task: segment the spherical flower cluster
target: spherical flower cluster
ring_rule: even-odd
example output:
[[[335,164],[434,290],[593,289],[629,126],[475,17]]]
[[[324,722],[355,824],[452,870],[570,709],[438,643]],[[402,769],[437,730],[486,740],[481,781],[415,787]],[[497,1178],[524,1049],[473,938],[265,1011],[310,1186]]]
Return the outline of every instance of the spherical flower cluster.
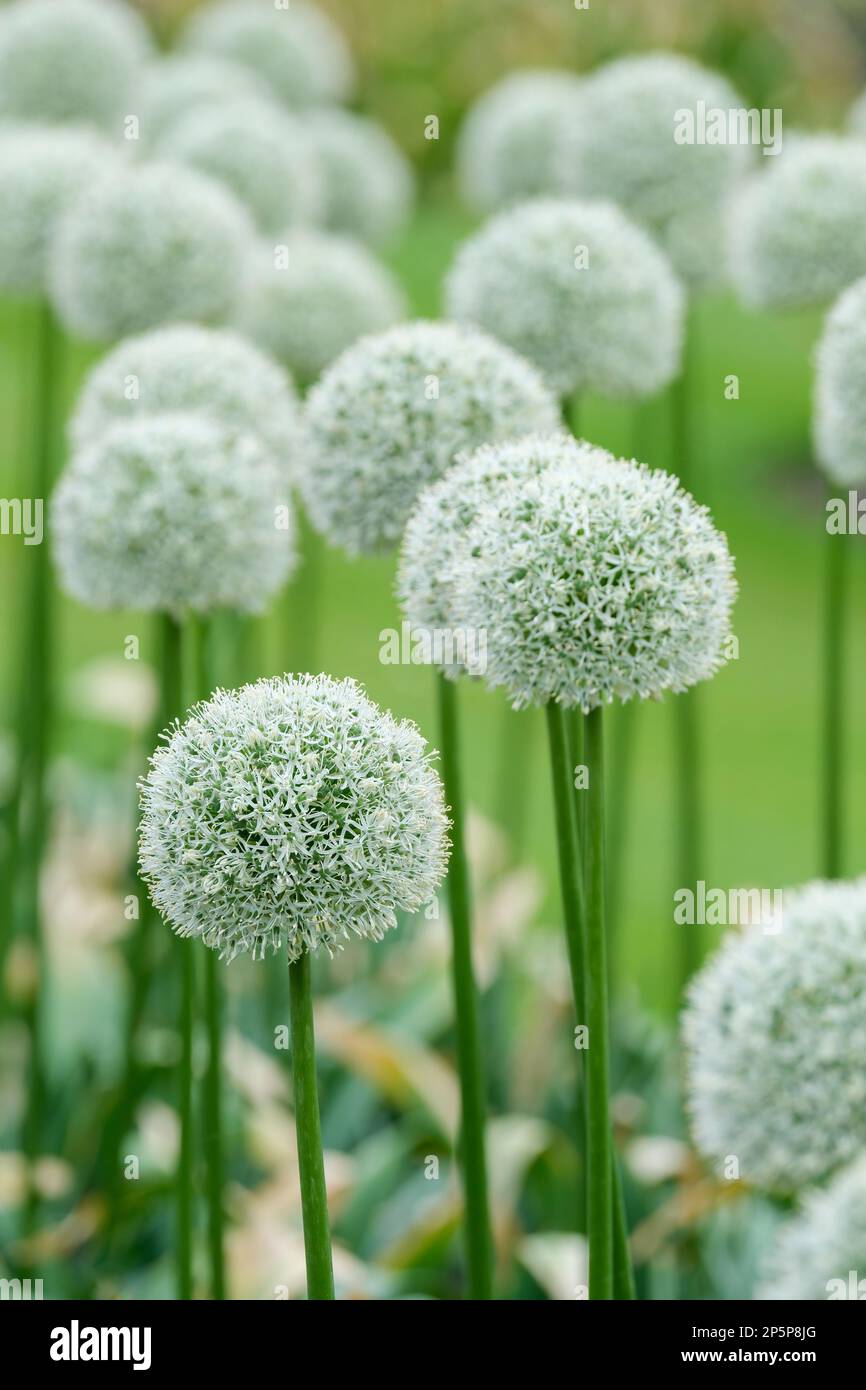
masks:
[[[553,387],[563,396],[585,389],[612,396],[638,397],[655,393],[674,378],[679,368],[683,333],[684,294],[663,253],[612,204],[541,199],[499,214],[461,246],[446,282],[446,306],[452,318],[476,323],[535,362]]]
[[[323,190],[319,171],[303,125],[269,100],[230,100],[215,108],[210,106],[191,111],[168,130],[158,145],[158,155],[195,168],[226,186],[248,210],[261,231],[273,234],[294,223],[316,220],[322,204]]]
[[[354,681],[303,675],[263,680],[234,691],[218,691],[205,703],[198,705],[155,754],[141,790],[140,864],[155,905],[179,936],[199,938],[229,959],[244,951],[263,958],[266,948],[286,950],[290,961],[323,945],[331,953],[354,935],[377,941],[397,923],[397,912],[416,912],[430,901],[444,875],[447,859],[447,826],[441,784],[416,726],[398,721],[372,703]]]
[[[0,288],[22,298],[40,296],[45,292],[49,250],[61,215],[79,192],[119,163],[117,149],[104,137],[82,128],[0,125],[0,184],[4,191],[4,209],[0,224]]]
[[[95,124],[120,134],[137,71],[150,55],[151,45],[146,25],[130,6],[110,0],[16,0],[0,10],[0,121]]]
[[[141,74],[136,90],[133,112],[138,115],[141,141],[149,151],[182,119],[192,112],[204,108],[216,111],[228,99],[253,99],[262,92],[263,85],[249,69],[227,59],[200,54],[174,53],[150,64]]]
[[[374,122],[357,114],[336,109],[310,111],[304,118],[304,128],[320,169],[324,185],[324,205],[323,224],[331,230],[356,237],[375,246],[387,243],[401,230],[409,215],[414,192],[412,171],[408,160],[387,132]]]
[[[421,490],[444,474],[460,451],[535,429],[555,428],[558,407],[533,366],[476,330],[453,324],[418,321],[360,341],[341,355],[310,393],[306,418],[311,442],[310,465],[301,478],[301,487],[312,522],[331,542],[354,554],[388,550],[399,541],[409,514]]]
[[[489,452],[481,468],[503,473],[466,531],[462,561],[457,567],[451,606],[457,627],[486,635],[486,683],[503,688],[516,709],[555,701],[587,711],[617,698],[650,697],[683,690],[713,675],[724,662],[735,590],[732,561],[725,538],[672,475],[620,460],[562,434],[508,441]]]
[[[227,190],[203,175],[176,165],[156,163],[134,166],[97,181],[75,199],[61,220],[52,253],[49,280],[55,306],[67,330],[86,339],[111,341],[173,320],[219,322],[231,317],[239,297],[245,256],[254,234],[245,212]]]
[[[414,632],[421,634],[434,632],[457,633],[462,625],[455,609],[455,593],[460,573],[468,558],[466,538],[483,507],[494,501],[498,486],[506,481],[539,476],[555,458],[594,455],[596,451],[584,443],[551,442],[547,449],[483,446],[472,453],[459,455],[456,463],[437,481],[421,492],[404,530],[398,566],[397,583],[398,597]],[[467,668],[454,643],[443,668],[447,676],[456,678]]]
[[[255,436],[239,433],[199,415],[178,414],[142,417],[113,425],[73,457],[52,498],[51,519],[56,563],[63,588],[76,599],[96,609],[126,607],[182,615],[225,608],[258,613],[287,578],[294,565],[293,536],[282,471]]]
[[[838,1174],[825,1190],[814,1190],[805,1195],[800,1210],[780,1226],[765,1262],[763,1280],[755,1298],[767,1300],[821,1301],[855,1298],[862,1300],[864,1286],[861,1282],[866,1276],[866,1158],[862,1157]],[[854,1274],[855,1290],[851,1289],[851,1270]]]
[[[529,69],[511,73],[482,95],[470,110],[461,129],[457,146],[457,178],[461,195],[466,205],[484,214],[495,212],[516,202],[562,191],[563,183],[558,162],[559,141],[583,120],[581,97],[583,81],[567,71]]]
[[[789,309],[824,303],[866,273],[866,143],[856,139],[824,135],[790,140],[781,157],[765,162],[770,166],[746,180],[731,209],[729,249],[730,273],[742,299],[750,306],[771,309]]]
[[[728,113],[743,106],[742,100],[723,77],[678,54],[659,52],[613,61],[582,82],[582,118],[562,125],[559,143],[561,186],[582,197],[609,198],[653,234],[670,258],[677,273],[690,285],[701,286],[721,279],[724,268],[724,211],[729,195],[749,160],[748,148],[736,141],[721,143],[700,142],[697,126],[697,111]],[[693,133],[685,125],[693,115],[696,127]],[[680,127],[687,138],[681,144],[676,135]]]
[[[239,327],[261,346],[285,363],[302,382],[311,383],[343,350],[362,336],[385,329],[405,316],[406,302],[397,280],[361,244],[321,232],[302,230],[285,234],[278,247],[257,246],[247,264],[244,294],[238,318]]]
[[[816,359],[814,427],[816,459],[833,482],[852,487],[866,485],[866,278],[858,281],[843,293],[826,320]]]
[[[179,413],[199,413],[233,430],[257,436],[287,477],[293,473],[302,455],[301,405],[293,384],[283,369],[234,331],[175,324],[122,342],[92,370],[83,388],[68,429],[74,449],[82,449],[117,421],[144,416]]]
[[[719,1166],[735,1155],[741,1178],[764,1189],[792,1192],[826,1176],[863,1151],[866,1141],[866,1074],[863,1067],[866,1032],[863,981],[866,964],[866,878],[852,883],[815,882],[784,896],[781,932],[767,931],[764,924],[730,936],[692,984],[684,1020],[684,1036],[688,1057],[688,1087],[693,1133],[700,1150]]]
[[[224,0],[214,5],[202,8],[192,19],[186,31],[186,42],[192,47],[239,62],[267,81],[281,101],[293,108],[344,101],[355,83],[352,59],[343,35],[326,14],[304,0],[291,0],[290,6],[278,7],[270,0]]]

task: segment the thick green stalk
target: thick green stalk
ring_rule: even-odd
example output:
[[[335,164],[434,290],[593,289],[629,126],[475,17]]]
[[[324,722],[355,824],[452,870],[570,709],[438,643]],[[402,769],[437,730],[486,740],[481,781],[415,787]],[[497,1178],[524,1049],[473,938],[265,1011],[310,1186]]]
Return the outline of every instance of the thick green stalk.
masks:
[[[176,1220],[177,1224],[177,1297],[182,1300],[192,1299],[193,1160],[193,1070],[192,1065],[194,1002],[194,943],[187,939],[177,938],[175,944],[179,964],[180,984],[180,1006],[179,1027],[181,1043],[181,1054],[178,1078],[179,1092],[180,1139],[178,1159]]]
[[[211,1277],[211,1297],[218,1301],[226,1298],[223,1210],[224,1165],[222,1117],[222,1017],[223,1003],[220,974],[221,964],[215,952],[208,949],[205,954],[205,990],[208,1048],[208,1061],[204,1081],[204,1153],[206,1166],[208,1223],[208,1241]]]
[[[583,946],[584,886],[577,853],[578,835],[569,733],[566,712],[555,701],[549,701],[546,712],[561,894],[567,950],[577,1024],[584,1024],[584,979]]]
[[[843,790],[844,683],[845,673],[847,604],[847,565],[846,536],[827,533],[824,541],[825,561],[823,760],[823,819],[822,872],[827,879],[839,878],[842,870]]]
[[[608,990],[605,933],[603,708],[597,707],[586,716],[585,727],[589,787],[587,793],[586,882],[586,994],[589,1041],[586,1059],[588,1114],[589,1118],[588,1159],[589,1172],[588,1227],[590,1255],[590,1299],[610,1299],[613,1295],[613,1191],[614,1177],[609,1098],[609,1045]]]
[[[40,909],[41,866],[47,838],[49,809],[46,793],[46,776],[50,745],[53,634],[50,559],[46,536],[39,545],[24,547],[29,569],[24,623],[23,680],[19,712],[20,806],[20,839],[18,847],[18,902],[23,932],[31,948],[34,980],[23,1014],[29,1040],[29,1081],[22,1136],[27,1175],[27,1193],[23,1209],[23,1234],[30,1235],[35,1228],[39,1201],[35,1178],[35,1164],[39,1153],[45,1100],[44,1043],[45,952]],[[30,445],[32,452],[32,474],[25,484],[31,500],[42,503],[44,517],[53,483],[60,366],[60,337],[51,307],[44,303],[38,306],[35,343],[35,388]]]
[[[306,1262],[308,1299],[313,1300],[334,1300],[334,1285],[317,1087],[310,956],[305,951],[298,960],[289,964],[292,1062],[298,1157]]]
[[[613,722],[612,753],[610,759],[610,793],[608,809],[607,844],[607,925],[610,950],[610,978],[615,982],[618,974],[616,955],[621,904],[621,893],[627,839],[629,802],[634,755],[633,748],[637,709],[634,701],[627,701],[616,710]]]
[[[439,672],[436,677],[439,704],[442,777],[452,822],[452,852],[447,881],[452,934],[452,970],[455,1007],[458,1063],[461,1091],[461,1120],[460,1153],[464,1187],[469,1292],[471,1299],[490,1299],[492,1295],[492,1252],[489,1217],[485,1146],[485,1091],[480,1036],[478,994],[473,972],[469,878],[466,856],[456,697],[456,684]]]

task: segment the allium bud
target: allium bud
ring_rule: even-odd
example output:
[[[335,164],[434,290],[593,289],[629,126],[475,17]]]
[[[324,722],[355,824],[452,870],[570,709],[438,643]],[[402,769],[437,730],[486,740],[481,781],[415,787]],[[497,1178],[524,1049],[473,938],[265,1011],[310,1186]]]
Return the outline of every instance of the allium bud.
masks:
[[[303,675],[266,680],[232,691],[220,691],[195,708],[155,754],[141,790],[140,864],[156,907],[179,936],[196,937],[229,959],[244,951],[262,958],[267,947],[287,951],[290,961],[323,945],[331,953],[354,935],[377,941],[397,923],[397,912],[416,912],[430,901],[445,873],[448,845],[442,789],[423,740],[415,726],[377,708],[354,681]]]
[[[851,882],[814,882],[784,896],[780,932],[756,925],[729,937],[692,983],[683,1028],[688,1063],[688,1092],[694,1138],[702,1153],[721,1169],[731,1156],[737,1159],[739,1177],[768,1190],[791,1192],[823,1178],[863,1152],[866,1142],[866,1074],[863,1067],[866,1031],[862,981],[866,967],[866,878]]]
[[[191,47],[242,63],[268,82],[275,93],[288,107],[297,108],[346,100],[354,84],[353,62],[343,35],[326,14],[304,0],[291,0],[290,6],[278,7],[270,0],[223,0],[199,10],[188,25],[184,40]]]
[[[535,362],[554,389],[564,396],[585,389],[612,396],[639,397],[655,393],[677,376],[683,336],[684,294],[666,259],[647,234],[633,224],[612,204],[540,199],[496,215],[460,248],[446,282],[446,307],[452,318],[477,324]]]
[[[318,167],[303,125],[271,101],[249,99],[227,101],[216,107],[201,107],[170,127],[159,143],[158,155],[195,168],[226,186],[247,210],[261,231],[275,233],[294,223],[315,221],[322,207],[323,189]]]
[[[284,369],[232,330],[203,328],[191,325],[173,325],[122,342],[91,371],[84,385],[68,428],[73,448],[82,449],[119,421],[136,417],[181,413],[200,414],[237,432],[256,435],[287,477],[293,472],[302,454],[301,405],[294,386]]]
[[[286,233],[276,248],[265,244],[254,248],[247,265],[244,295],[237,324],[251,338],[286,364],[302,383],[313,382],[338,355],[361,336],[383,330],[401,319],[407,310],[404,295],[394,276],[360,243],[317,231],[297,230]]]
[[[129,5],[109,0],[16,0],[0,9],[0,121],[92,124],[103,127],[120,136],[122,119],[127,112],[138,68],[151,56],[151,42],[145,24]]]
[[[866,1159],[862,1156],[835,1177],[825,1190],[811,1190],[804,1196],[800,1210],[780,1225],[764,1263],[763,1280],[755,1296],[759,1300],[827,1301],[853,1298],[861,1302],[866,1294]]]
[[[583,121],[581,103],[582,80],[566,70],[521,70],[509,74],[480,97],[465,118],[457,144],[457,177],[461,195],[466,205],[486,215],[523,200],[559,193],[563,186],[558,156],[560,139]]]
[[[89,340],[114,340],[176,320],[219,322],[233,315],[239,296],[244,259],[254,234],[246,214],[230,193],[210,178],[176,165],[156,163],[133,166],[100,179],[77,196],[61,219],[51,259],[49,281],[55,307],[67,330]]]
[[[866,485],[866,278],[858,281],[843,293],[827,318],[818,348],[816,361],[814,427],[816,460],[833,482],[853,487]]]
[[[312,110],[305,115],[304,127],[324,183],[324,225],[333,231],[353,236],[375,246],[387,243],[400,231],[408,218],[414,193],[412,168],[406,157],[386,131],[374,122],[354,113],[337,109]]]
[[[57,486],[50,508],[55,558],[63,588],[82,603],[101,609],[120,607],[167,612],[179,618],[190,612],[207,613],[221,608],[258,613],[289,576],[294,564],[293,537],[283,472],[255,436],[236,432],[196,414],[147,416],[117,423],[75,454]]]
[[[556,701],[586,711],[616,699],[657,697],[668,691],[679,692],[713,675],[723,665],[735,590],[732,562],[724,536],[714,528],[706,508],[700,507],[670,474],[614,458],[602,450],[559,434],[509,441],[486,453],[482,469],[503,473],[468,528],[453,590],[452,611],[457,627],[486,634],[487,684],[503,688],[516,709]]]
[[[739,294],[747,305],[769,309],[790,309],[820,304],[833,298],[855,280],[866,275],[866,238],[862,232],[866,218],[866,144],[858,139],[825,135],[790,139],[781,157],[763,162],[769,166],[745,181],[730,211],[729,268]]]
[[[582,197],[611,199],[657,239],[685,283],[699,287],[722,279],[725,267],[724,210],[734,185],[748,163],[748,148],[736,142],[711,143],[698,140],[697,117],[698,110],[727,112],[743,106],[740,97],[723,77],[678,54],[660,52],[614,60],[585,79],[581,86],[582,117],[562,125],[559,146],[561,186]],[[679,139],[678,130],[687,138],[689,116],[694,117],[694,139]]]
[[[558,416],[557,405],[533,366],[477,330],[453,324],[419,321],[359,341],[339,357],[309,394],[307,416],[311,442],[310,466],[299,481],[313,525],[333,543],[354,554],[388,550],[398,542],[418,494],[451,466],[457,454],[489,440],[504,439],[531,429],[554,429]]]
[[[0,125],[0,183],[4,191],[4,207],[0,225],[0,287],[14,296],[41,297],[45,291],[49,252],[60,217],[80,191],[121,163],[118,149],[102,136],[82,128]]]
[[[254,99],[262,93],[263,85],[250,70],[229,60],[196,53],[174,53],[149,64],[140,76],[136,89],[134,109],[139,118],[140,138],[149,152],[181,120],[192,112],[204,108],[217,111],[226,100]]]

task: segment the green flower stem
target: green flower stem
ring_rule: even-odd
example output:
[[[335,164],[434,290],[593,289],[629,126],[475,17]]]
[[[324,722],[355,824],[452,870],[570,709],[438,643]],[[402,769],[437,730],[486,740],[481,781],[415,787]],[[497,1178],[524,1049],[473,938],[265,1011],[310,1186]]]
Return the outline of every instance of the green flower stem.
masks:
[[[590,1298],[607,1299],[613,1297],[613,1210],[614,1164],[609,1103],[609,1026],[604,904],[604,754],[602,707],[597,707],[586,716],[585,729],[589,783],[587,798],[586,909],[586,988],[589,1041],[586,1060],[589,1126],[589,1180],[588,1217],[590,1257]]]
[[[192,1069],[194,998],[194,943],[189,939],[176,938],[174,948],[178,955],[180,974],[180,1009],[179,1026],[181,1045],[181,1054],[178,1079],[179,1089],[180,1138],[177,1180],[177,1297],[182,1300],[192,1299],[193,1160],[193,1074]]]
[[[823,819],[822,872],[827,879],[839,878],[842,868],[843,799],[842,757],[845,714],[844,701],[847,607],[847,554],[845,536],[827,534],[824,540],[825,562],[824,589],[824,695],[823,726]]]
[[[675,755],[677,770],[678,802],[677,819],[679,844],[677,874],[677,886],[694,888],[699,877],[703,854],[703,802],[701,794],[701,741],[698,694],[694,689],[678,697],[674,704],[675,736]],[[695,468],[692,409],[695,375],[695,315],[690,313],[687,319],[682,372],[670,390],[673,457],[671,471],[677,474],[684,488],[695,493]],[[700,927],[682,929],[680,957],[679,997],[703,958],[703,945]]]
[[[286,590],[283,607],[286,630],[284,649],[288,656],[288,668],[296,674],[306,672],[315,674],[319,668],[320,655],[318,642],[321,604],[323,543],[304,513],[298,516],[298,541],[300,561],[297,573]]]
[[[305,951],[299,959],[289,964],[292,1061],[298,1156],[306,1262],[308,1298],[312,1300],[334,1300],[334,1287],[326,1190],[317,1088],[310,957]]]
[[[48,828],[49,807],[46,792],[46,775],[50,748],[53,630],[49,547],[44,537],[41,545],[25,548],[29,571],[23,635],[22,684],[19,712],[19,793],[18,898],[22,929],[33,953],[35,984],[23,1012],[29,1040],[29,1080],[21,1141],[27,1173],[27,1191],[22,1211],[23,1235],[29,1235],[35,1230],[39,1201],[35,1180],[35,1165],[40,1148],[45,1099],[44,1040],[45,953],[40,908],[40,875]],[[35,340],[35,388],[30,445],[32,451],[31,476],[25,481],[29,495],[46,505],[53,485],[62,341],[51,308],[43,303],[38,307]]]
[[[207,947],[204,953],[204,991],[208,1057],[203,1083],[202,1134],[206,1173],[206,1192],[211,1299],[222,1300],[226,1297],[223,1196],[224,1188],[224,1148],[222,1110],[222,1051],[223,995],[219,957]],[[213,685],[213,650],[216,634],[213,623],[201,618],[196,624],[195,661],[195,699],[209,698]],[[242,636],[244,628],[243,619],[238,618],[235,633]],[[236,648],[235,657],[240,659]]]
[[[470,893],[464,834],[464,816],[460,767],[456,685],[439,672],[437,678],[443,783],[452,821],[452,852],[447,881],[452,933],[452,965],[456,1020],[458,1064],[461,1089],[461,1127],[460,1150],[465,1199],[469,1294],[472,1299],[491,1299],[493,1280],[485,1149],[485,1090],[480,1038],[478,995],[472,965]]]
[[[633,701],[628,701],[617,708],[614,719],[610,770],[607,835],[607,927],[611,958],[609,962],[611,978],[615,985],[618,974],[617,947],[619,933],[623,868],[626,856],[628,829],[628,814],[634,755],[635,725],[638,711]]]
[[[584,1022],[583,990],[584,986],[583,938],[585,901],[583,876],[577,855],[578,833],[572,770],[572,756],[566,712],[553,700],[546,705],[546,711],[561,893],[566,942],[576,1018],[579,1024]]]

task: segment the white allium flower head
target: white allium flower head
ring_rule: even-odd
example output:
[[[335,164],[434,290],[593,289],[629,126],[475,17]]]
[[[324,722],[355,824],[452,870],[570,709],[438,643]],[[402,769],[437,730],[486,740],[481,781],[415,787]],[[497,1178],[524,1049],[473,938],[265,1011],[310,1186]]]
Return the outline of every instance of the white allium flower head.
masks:
[[[169,326],[122,342],[93,368],[84,384],[68,428],[72,448],[82,449],[118,421],[143,416],[180,413],[201,414],[232,429],[257,436],[289,478],[303,455],[301,405],[295,386],[283,368],[233,330],[182,324]]]
[[[689,1102],[695,1141],[706,1157],[721,1168],[728,1156],[737,1156],[742,1179],[767,1190],[791,1192],[827,1176],[866,1149],[866,1072],[863,1067],[866,1032],[863,980],[866,969],[866,877],[853,882],[814,882],[784,896],[781,931],[773,934],[759,924],[730,936],[691,984],[683,1029],[687,1054]]]
[[[730,212],[729,258],[731,275],[741,299],[750,306],[769,309],[791,309],[819,304],[832,299],[866,271],[866,142],[832,135],[800,136],[787,142],[781,157],[761,162],[769,166],[744,181]]]
[[[584,81],[568,71],[527,69],[510,73],[482,95],[470,109],[461,128],[456,149],[457,177],[461,196],[466,205],[486,215],[530,198],[559,193],[563,188],[557,157],[563,126],[567,132],[582,121],[581,93]]]
[[[323,184],[312,146],[303,124],[272,101],[254,98],[228,100],[215,107],[207,106],[192,111],[169,128],[158,145],[157,156],[188,165],[224,184],[250,213],[261,232],[275,233],[292,224],[317,220],[323,203]]]
[[[243,296],[237,322],[242,331],[281,361],[304,383],[312,382],[346,348],[363,335],[381,331],[405,317],[407,305],[398,281],[363,245],[346,238],[312,230],[287,231],[278,246],[260,245],[254,248],[247,263]]]
[[[543,449],[490,446],[483,446],[473,452],[459,454],[455,463],[438,481],[423,489],[407,522],[400,549],[397,578],[398,598],[415,633],[453,632],[462,626],[455,608],[455,593],[461,570],[467,559],[467,537],[482,508],[494,499],[500,483],[535,477],[564,456],[558,445]],[[584,444],[563,446],[568,458],[595,453],[590,446]],[[446,675],[455,679],[466,669],[457,659],[443,667]]]
[[[581,87],[583,118],[562,125],[559,143],[561,186],[579,196],[610,199],[654,235],[671,260],[677,273],[691,286],[700,287],[724,278],[725,208],[734,185],[749,162],[749,148],[740,144],[676,143],[675,132],[681,112],[697,112],[699,102],[709,111],[742,108],[742,100],[724,77],[677,53],[657,52],[613,61],[586,78]]]
[[[585,389],[611,396],[638,397],[654,394],[677,375],[681,355],[685,298],[681,285],[655,243],[610,203],[539,199],[496,215],[462,245],[448,275],[445,292],[447,310],[452,318],[475,323],[535,362],[555,390],[564,396]]]
[[[78,193],[120,163],[120,151],[106,138],[89,129],[58,126],[0,125],[0,184],[4,193],[4,207],[0,227],[0,288],[17,297],[41,297],[45,291],[49,251],[60,217]]]
[[[838,1174],[825,1189],[811,1190],[804,1195],[800,1209],[780,1226],[764,1263],[764,1278],[754,1297],[760,1300],[822,1301],[850,1297],[850,1273],[854,1271],[856,1284],[866,1277],[866,1157],[862,1156]],[[863,1294],[858,1292],[853,1295],[862,1300]]]
[[[106,128],[119,137],[138,69],[151,56],[151,43],[146,25],[129,5],[111,0],[16,0],[0,9],[0,121],[91,124]]]
[[[323,946],[331,953],[354,935],[377,940],[397,924],[397,912],[415,912],[429,903],[444,875],[448,853],[447,825],[441,784],[419,730],[375,706],[354,681],[302,675],[263,680],[234,691],[219,691],[192,711],[155,753],[141,788],[140,864],[155,905],[179,936],[197,937],[229,959],[244,951],[263,958],[266,948],[287,951],[290,960]]]
[[[312,110],[304,115],[304,127],[319,165],[324,185],[324,226],[335,232],[350,235],[375,246],[387,243],[402,229],[410,214],[414,193],[414,177],[409,161],[386,130],[370,119],[352,112],[333,108]]]
[[[288,7],[277,7],[272,0],[226,0],[201,9],[188,24],[184,40],[189,46],[239,62],[266,80],[280,99],[292,109],[343,101],[350,95],[354,84],[354,65],[343,34],[323,11],[303,0],[292,0]]]
[[[239,298],[245,256],[255,233],[241,205],[220,184],[196,171],[168,163],[147,163],[123,169],[89,186],[70,205],[60,221],[51,259],[49,282],[55,307],[67,330],[85,339],[112,341],[174,320],[220,322],[232,316]]]
[[[81,602],[98,609],[126,607],[178,616],[224,609],[260,613],[294,568],[293,534],[283,471],[255,436],[190,413],[140,417],[116,424],[75,454],[58,484],[50,507],[55,559],[62,588]]]
[[[866,485],[866,277],[848,288],[835,304],[826,321],[816,355],[814,428],[816,460],[833,482],[852,487]]]
[[[334,544],[353,554],[386,551],[397,544],[419,492],[446,472],[459,452],[530,430],[554,429],[558,419],[557,404],[534,367],[504,346],[472,328],[450,323],[417,321],[359,341],[340,356],[311,391],[307,405],[307,424],[310,435],[310,463],[299,483],[314,526]]]
[[[469,525],[452,592],[454,625],[486,636],[487,684],[503,688],[516,709],[553,701],[587,711],[616,699],[658,697],[667,691],[678,692],[714,675],[724,662],[735,590],[732,561],[724,536],[672,475],[611,457],[603,450],[563,435],[530,436],[488,449],[479,470],[503,473]]]
[[[230,60],[196,53],[172,53],[149,64],[143,71],[137,84],[133,108],[139,119],[141,143],[149,150],[179,121],[194,111],[205,107],[217,111],[225,100],[253,98],[270,91],[249,69]]]

